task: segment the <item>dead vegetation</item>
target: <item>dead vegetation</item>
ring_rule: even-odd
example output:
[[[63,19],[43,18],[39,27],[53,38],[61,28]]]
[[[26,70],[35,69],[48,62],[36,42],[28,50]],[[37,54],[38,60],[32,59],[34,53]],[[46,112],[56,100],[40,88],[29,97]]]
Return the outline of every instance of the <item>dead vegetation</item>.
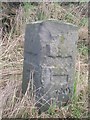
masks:
[[[0,20],[3,19],[2,23],[2,27],[0,30],[0,35],[2,35],[2,40],[0,44],[1,49],[2,47],[2,52],[0,53],[1,59],[1,67],[0,72],[1,76],[0,85],[0,116],[4,118],[40,118],[40,117],[44,118],[53,117],[58,118],[56,117],[63,118],[84,118],[82,117],[87,118],[88,116],[88,49],[87,45],[88,41],[88,34],[87,7],[87,3],[71,4],[67,5],[54,3],[40,3],[36,4],[24,3],[25,4],[19,6],[18,9],[14,10],[14,15],[8,14],[4,12],[4,14],[2,11],[2,17]],[[49,19],[52,18],[61,20],[75,24],[79,26],[79,36],[78,49],[78,53],[76,65],[76,79],[74,89],[74,93],[75,91],[72,101],[72,103],[64,107],[59,108],[56,106],[51,106],[49,110],[44,113],[40,114],[38,114],[38,108],[35,107],[35,98],[30,96],[30,94],[28,94],[28,88],[25,95],[22,95],[21,85],[22,81],[23,59],[23,52],[25,24],[26,24],[30,22],[40,20]],[[7,7],[6,7],[2,9],[7,11]],[[8,21],[9,18],[9,23]]]

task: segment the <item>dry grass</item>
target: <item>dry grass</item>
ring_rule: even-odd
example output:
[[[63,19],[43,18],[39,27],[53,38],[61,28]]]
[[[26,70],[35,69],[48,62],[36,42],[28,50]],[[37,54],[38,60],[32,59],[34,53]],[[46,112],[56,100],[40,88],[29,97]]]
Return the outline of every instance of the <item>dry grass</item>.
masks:
[[[12,26],[10,33],[5,33],[0,44],[1,49],[2,47],[2,53],[0,54],[1,58],[1,66],[0,73],[1,77],[0,84],[0,115],[4,118],[18,118],[16,117],[23,118],[40,118],[40,117],[44,118],[57,117],[61,118],[74,117],[78,118],[87,117],[88,115],[88,65],[87,61],[88,57],[89,56],[85,55],[83,57],[82,53],[78,53],[76,67],[76,76],[75,93],[74,98],[72,101],[72,103],[64,107],[59,108],[57,107],[51,107],[48,111],[44,112],[46,113],[38,114],[38,109],[35,105],[36,101],[35,102],[35,97],[30,95],[31,94],[27,92],[30,86],[30,82],[29,84],[25,95],[22,95],[22,91],[21,87],[22,81],[21,83],[22,78],[23,58],[23,52],[24,38],[25,24],[30,22],[33,21],[44,19],[53,18],[70,22],[79,25],[81,25],[80,29],[85,27],[85,29],[83,29],[84,33],[85,33],[87,29],[87,26],[82,20],[85,18],[86,14],[82,15],[82,13],[83,9],[87,8],[87,4],[82,4],[81,6],[75,5],[70,6],[72,7],[64,7],[57,4],[52,3],[50,4],[47,3],[47,5],[42,3],[37,6],[37,7],[31,5],[29,9],[28,8],[28,4],[24,5],[25,9],[21,6],[15,17],[15,22]],[[79,44],[85,40],[87,41],[87,37],[83,39],[86,35],[83,36],[83,32],[79,31],[80,38],[79,39],[80,43]],[[1,28],[0,35],[2,35],[2,30]]]

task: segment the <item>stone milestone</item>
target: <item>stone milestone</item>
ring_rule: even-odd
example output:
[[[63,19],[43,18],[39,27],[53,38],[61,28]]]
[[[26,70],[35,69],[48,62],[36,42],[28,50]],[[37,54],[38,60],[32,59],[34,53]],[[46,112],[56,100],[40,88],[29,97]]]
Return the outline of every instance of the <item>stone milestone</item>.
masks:
[[[45,21],[35,22],[27,25],[26,28],[25,36],[24,53],[24,57],[23,74],[22,91],[25,95],[25,91],[26,92],[29,80],[31,80],[30,75],[30,73],[34,72],[33,73],[33,83],[35,87],[36,93],[36,102],[37,106],[41,106],[41,108],[46,110],[48,105],[49,106],[52,103],[54,103],[60,106],[69,102],[73,93],[73,87],[75,78],[74,74],[75,72],[75,68],[76,48],[76,43],[78,39],[78,37],[77,26],[71,25],[73,24],[66,23],[56,20],[47,20]]]

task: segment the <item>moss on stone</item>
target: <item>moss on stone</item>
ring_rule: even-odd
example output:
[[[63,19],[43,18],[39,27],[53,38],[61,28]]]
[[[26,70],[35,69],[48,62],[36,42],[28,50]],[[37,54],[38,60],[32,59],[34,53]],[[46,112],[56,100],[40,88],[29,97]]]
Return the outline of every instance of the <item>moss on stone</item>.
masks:
[[[65,38],[64,35],[61,35],[60,38],[61,43],[64,43]]]

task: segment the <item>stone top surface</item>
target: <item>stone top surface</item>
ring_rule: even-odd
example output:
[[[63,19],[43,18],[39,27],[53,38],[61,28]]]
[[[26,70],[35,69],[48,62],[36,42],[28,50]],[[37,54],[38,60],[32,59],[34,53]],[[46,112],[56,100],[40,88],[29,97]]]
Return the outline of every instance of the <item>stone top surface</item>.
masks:
[[[32,24],[40,24],[51,23],[49,24],[53,23],[56,23],[60,25],[65,25],[66,27],[66,25],[70,27],[69,29],[76,30],[78,29],[78,26],[74,25],[70,23],[59,20],[53,19],[47,19],[49,20],[45,20],[41,21],[43,20],[39,21],[32,22],[26,25],[27,26],[31,25]]]

